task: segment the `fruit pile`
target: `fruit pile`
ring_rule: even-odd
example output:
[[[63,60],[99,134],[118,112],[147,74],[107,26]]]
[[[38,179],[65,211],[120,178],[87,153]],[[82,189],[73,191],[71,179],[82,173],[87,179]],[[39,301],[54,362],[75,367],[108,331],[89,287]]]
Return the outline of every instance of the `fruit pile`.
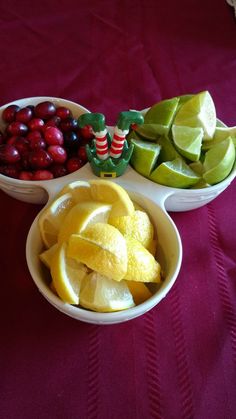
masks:
[[[39,255],[40,259],[50,271],[51,277],[51,289],[66,303],[77,305],[94,311],[107,312],[123,310],[143,302],[152,295],[147,283],[154,283],[156,288],[161,282],[161,267],[155,257],[157,245],[156,233],[148,214],[141,208],[134,204],[126,191],[117,184],[106,180],[96,179],[88,182],[82,181],[75,181],[65,187],[54,200],[43,211],[39,217],[39,229],[44,246],[44,250]]]
[[[88,126],[79,129],[77,120],[73,115],[70,109],[64,106],[57,106],[50,101],[39,102],[36,106],[20,107],[14,104],[5,108],[2,114],[2,118],[6,126],[4,132],[0,132],[0,173],[7,176],[23,180],[48,180],[66,175],[82,167],[87,161],[85,146],[93,137],[92,129]]]
[[[151,107],[144,116],[144,124],[129,133],[128,140],[134,144],[134,148],[131,163],[135,170],[152,181],[167,186],[179,188],[203,188],[219,183],[229,175],[235,163],[236,127],[226,127],[217,119],[215,106],[212,98],[208,90],[194,95],[186,95],[161,101]]]

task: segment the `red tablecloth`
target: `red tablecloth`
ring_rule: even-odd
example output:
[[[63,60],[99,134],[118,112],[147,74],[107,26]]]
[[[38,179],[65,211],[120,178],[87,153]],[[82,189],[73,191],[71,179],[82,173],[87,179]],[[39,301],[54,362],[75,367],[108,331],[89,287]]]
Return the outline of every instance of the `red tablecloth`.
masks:
[[[23,203],[0,192],[1,288],[0,405],[0,417],[4,419],[60,418],[136,419],[161,418],[232,419],[236,417],[236,230],[235,222],[236,182],[211,203],[202,208],[188,212],[170,214],[180,231],[184,251],[181,271],[173,288],[168,295],[159,305],[144,316],[126,323],[110,326],[89,325],[70,318],[53,308],[39,293],[28,272],[25,257],[25,243],[29,227],[41,206]],[[22,97],[48,95],[57,96],[78,102],[92,111],[105,113],[108,124],[113,125],[119,112],[128,109],[142,109],[162,99],[181,94],[209,90],[216,104],[218,117],[230,125],[236,125],[236,24],[233,11],[224,0],[206,1],[184,0],[111,1],[107,0],[15,1],[9,0],[0,4],[0,75],[0,105]]]

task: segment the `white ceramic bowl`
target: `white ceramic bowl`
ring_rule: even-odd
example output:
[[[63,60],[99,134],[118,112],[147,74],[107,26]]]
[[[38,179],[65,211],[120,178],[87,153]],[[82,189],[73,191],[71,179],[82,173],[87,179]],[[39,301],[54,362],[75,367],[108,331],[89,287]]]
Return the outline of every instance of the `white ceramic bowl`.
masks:
[[[52,191],[55,193],[64,185],[70,182],[71,180],[76,178],[78,171],[56,179],[41,181],[24,181],[16,179],[0,174],[0,188],[7,194],[19,200],[31,203],[37,203],[39,204],[47,202]],[[32,97],[16,100],[1,107],[0,108],[0,130],[4,130],[6,125],[2,119],[2,114],[5,108],[10,105],[15,104],[21,107],[25,107],[29,105],[36,105],[41,102],[46,101],[51,101],[57,106],[65,106],[71,110],[74,117],[78,118],[80,115],[89,111],[82,106],[71,101],[59,98],[51,97],[41,96],[39,97]]]
[[[38,214],[31,227],[27,238],[26,249],[26,257],[29,270],[34,281],[39,290],[46,299],[56,308],[67,315],[79,320],[90,323],[101,324],[111,324],[118,323],[133,319],[143,314],[151,309],[159,303],[167,294],[173,285],[179,272],[182,260],[182,246],[180,237],[177,229],[174,223],[168,214],[155,202],[138,193],[129,192],[131,198],[141,205],[149,214],[156,229],[159,243],[157,257],[165,273],[165,278],[162,285],[159,290],[154,293],[152,297],[143,303],[132,308],[123,311],[108,313],[98,313],[64,303],[60,298],[53,293],[49,286],[49,283],[46,277],[45,270],[39,259],[39,255],[43,248],[43,246],[38,226]]]

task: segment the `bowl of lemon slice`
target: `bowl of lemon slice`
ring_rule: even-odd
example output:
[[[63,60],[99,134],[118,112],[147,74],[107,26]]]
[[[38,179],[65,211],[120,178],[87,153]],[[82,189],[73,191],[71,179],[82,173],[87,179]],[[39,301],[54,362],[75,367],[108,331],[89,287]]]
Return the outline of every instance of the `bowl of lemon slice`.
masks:
[[[214,102],[208,90],[194,95],[185,95],[163,100],[142,111],[144,118],[144,123],[130,132],[128,140],[134,144],[134,149],[130,164],[136,172],[161,188],[166,197],[165,202],[165,208],[169,211],[185,211],[197,208],[211,201],[227,188],[236,175],[235,151],[236,141],[236,126],[228,127],[218,119]]]
[[[180,236],[174,223],[164,209],[151,199],[137,192],[127,190],[115,182],[99,179],[92,179],[88,181],[74,181],[66,186],[43,208],[34,221],[28,234],[26,246],[26,257],[30,273],[38,289],[51,304],[66,315],[88,323],[107,324],[119,323],[136,318],[156,306],[166,295],[174,284],[180,269],[182,258],[182,248]]]

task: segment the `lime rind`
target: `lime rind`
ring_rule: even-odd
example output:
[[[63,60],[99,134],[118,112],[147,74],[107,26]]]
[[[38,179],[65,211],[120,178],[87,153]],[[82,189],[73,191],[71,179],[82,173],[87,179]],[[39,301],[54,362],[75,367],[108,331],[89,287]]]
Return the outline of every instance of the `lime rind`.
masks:
[[[233,167],[235,160],[235,150],[234,143],[230,137],[225,140],[217,144],[213,147],[206,153],[204,163],[203,162],[204,170],[203,177],[208,184],[213,185],[220,182],[226,178],[230,173]]]
[[[152,180],[163,185],[179,188],[187,188],[195,184],[200,180],[200,176],[199,176],[185,163],[183,159],[178,158],[172,161],[162,163],[151,173],[150,178]]]

